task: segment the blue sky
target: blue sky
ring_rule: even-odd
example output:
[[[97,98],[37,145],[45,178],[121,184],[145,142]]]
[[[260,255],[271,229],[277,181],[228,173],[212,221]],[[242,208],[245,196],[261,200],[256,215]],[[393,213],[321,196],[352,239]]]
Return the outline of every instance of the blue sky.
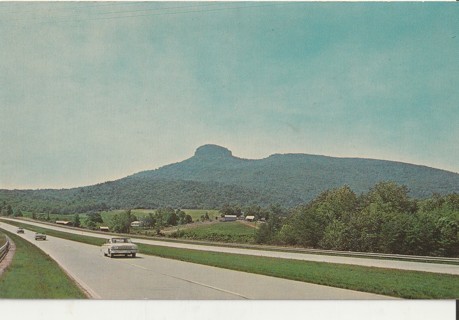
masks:
[[[0,188],[61,188],[88,185],[115,179],[143,170],[153,169],[189,158],[200,145],[211,143],[227,147],[238,157],[254,159],[264,158],[274,153],[303,153],[345,157],[359,157],[402,161],[459,172],[459,7],[454,3],[189,3],[84,3],[9,3],[0,3],[0,142]]]

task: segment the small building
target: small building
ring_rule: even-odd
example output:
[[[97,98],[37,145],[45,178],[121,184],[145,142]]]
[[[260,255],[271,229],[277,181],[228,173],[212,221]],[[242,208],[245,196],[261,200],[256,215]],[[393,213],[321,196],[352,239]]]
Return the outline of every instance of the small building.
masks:
[[[255,216],[251,215],[250,216],[246,216],[245,220],[251,222],[253,222],[255,220]]]
[[[107,232],[109,231],[109,227],[104,226],[100,226],[99,229],[100,231]]]
[[[59,221],[59,220],[55,222],[57,224],[69,226],[72,226],[72,222],[70,221]]]
[[[237,216],[235,215],[225,215],[222,220],[223,221],[225,222],[230,221],[235,221],[237,220]]]
[[[141,227],[143,226],[143,222],[141,221],[134,221],[132,222],[131,223],[131,227]]]

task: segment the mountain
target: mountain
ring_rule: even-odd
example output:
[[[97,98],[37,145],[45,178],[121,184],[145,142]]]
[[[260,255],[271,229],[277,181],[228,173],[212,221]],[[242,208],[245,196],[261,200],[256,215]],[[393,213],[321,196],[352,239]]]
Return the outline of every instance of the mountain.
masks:
[[[233,156],[230,150],[216,145],[205,145],[197,149],[194,156],[182,162],[165,166],[156,170],[144,171],[128,177],[132,179],[169,180],[178,180],[202,182],[216,182],[228,185],[235,185],[268,194],[281,196],[284,204],[293,205],[311,200],[322,191],[347,184],[357,193],[365,192],[380,181],[393,181],[408,187],[413,197],[420,198],[430,197],[433,193],[445,194],[459,191],[459,174],[423,166],[390,161],[353,158],[337,158],[324,156],[301,154],[274,154],[264,159],[256,160],[241,159]]]
[[[256,160],[244,159],[233,156],[231,151],[223,147],[215,145],[205,145],[198,148],[192,157],[181,162],[167,165],[155,170],[143,171],[125,178],[92,186],[62,190],[0,190],[0,201],[4,201],[25,210],[30,208],[26,202],[36,203],[37,208],[54,209],[73,212],[105,208],[153,208],[163,206],[186,208],[219,208],[225,203],[245,205],[255,204],[265,206],[275,203],[290,207],[310,201],[323,191],[347,184],[357,194],[366,192],[380,181],[393,181],[409,188],[411,196],[417,198],[428,198],[434,193],[442,194],[459,193],[459,174],[429,167],[391,161],[353,158],[340,158],[303,154],[275,154],[263,159]]]

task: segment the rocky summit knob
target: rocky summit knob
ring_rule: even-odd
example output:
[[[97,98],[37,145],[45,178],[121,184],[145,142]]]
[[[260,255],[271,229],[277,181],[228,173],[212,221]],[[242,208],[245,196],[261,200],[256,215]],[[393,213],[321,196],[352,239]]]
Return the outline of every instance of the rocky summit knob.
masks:
[[[229,150],[223,147],[216,145],[211,144],[207,144],[200,147],[196,149],[195,153],[195,157],[204,158],[223,158],[232,157],[232,152]]]

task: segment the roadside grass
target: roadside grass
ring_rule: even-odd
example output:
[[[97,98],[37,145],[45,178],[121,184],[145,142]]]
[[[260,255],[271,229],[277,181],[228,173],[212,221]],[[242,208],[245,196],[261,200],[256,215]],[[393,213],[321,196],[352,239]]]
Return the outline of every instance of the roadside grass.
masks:
[[[187,229],[181,229],[170,235],[173,237],[196,240],[201,240],[225,242],[244,243],[254,243],[255,229],[240,222],[235,221],[233,222],[222,222],[209,224],[205,224]]]
[[[58,264],[42,251],[29,242],[15,235],[5,231],[16,245],[16,251],[11,264],[0,278],[0,298],[15,299],[83,299],[87,297],[59,266]]]
[[[2,247],[6,242],[6,235],[2,233],[0,233],[0,247]]]
[[[347,265],[304,261],[221,253],[207,252],[196,250],[173,248],[139,244],[140,251],[145,254],[234,270],[270,276],[335,287],[396,297],[415,299],[457,299],[459,295],[459,276],[431,273]]]
[[[416,299],[459,299],[459,276],[432,273],[347,265],[273,258],[202,251],[141,244],[138,244],[141,254],[151,255],[228,269],[276,277],[341,288],[403,298]],[[22,226],[30,230],[45,232],[50,235],[95,245],[103,245],[104,239],[72,234],[23,224]],[[22,224],[7,222],[19,226]]]

